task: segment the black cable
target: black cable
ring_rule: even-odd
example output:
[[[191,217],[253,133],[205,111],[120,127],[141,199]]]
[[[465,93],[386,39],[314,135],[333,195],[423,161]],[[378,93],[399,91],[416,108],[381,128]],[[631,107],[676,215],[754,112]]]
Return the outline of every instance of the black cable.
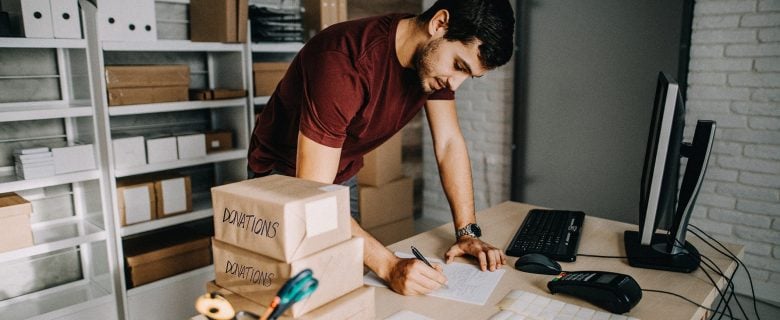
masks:
[[[724,306],[724,310],[728,310],[729,314],[729,317],[733,318],[733,313],[730,307],[730,302],[734,295],[732,280],[730,277],[726,276],[718,266],[712,262],[712,260],[705,256],[701,255],[701,257],[706,259],[709,261],[705,261],[700,259],[700,263],[722,277],[728,279],[724,292],[726,296],[722,296],[722,299],[718,303],[715,309],[718,311],[722,303]],[[729,289],[731,289],[732,294],[728,294]],[[707,274],[706,270],[703,269],[701,270]],[[718,319],[722,318],[724,314],[721,315]],[[746,316],[744,313],[743,311],[743,315]]]
[[[696,302],[685,297],[681,295],[671,292],[661,290],[649,289],[640,289],[644,292],[649,292],[662,293],[672,295],[678,297],[687,301],[694,305],[714,313],[718,313],[722,314],[722,312],[720,312],[697,303]],[[733,319],[740,320],[739,318],[730,317]]]
[[[749,281],[753,303],[754,311],[758,320],[760,320],[760,316],[758,312],[757,305],[752,277],[747,266],[727,248],[720,242],[695,225],[690,224],[688,226],[696,229],[710,239],[715,242],[726,251],[728,252],[728,254],[724,253],[706,240],[697,233],[689,228],[688,230],[711,247],[719,252],[725,256],[730,257],[738,263],[738,265],[741,264],[747,274]]]
[[[733,298],[745,318],[749,318],[741,303],[738,298],[735,297],[736,292],[735,289],[735,285],[733,281],[733,276],[730,277],[726,276],[722,269],[719,268],[715,262],[705,255],[700,255],[709,261],[709,263],[717,268],[717,271],[713,270],[724,278],[728,279],[727,288],[731,288],[731,294],[726,301],[727,304],[730,303],[731,298]],[[738,263],[734,271],[734,276],[739,269],[739,265]]]

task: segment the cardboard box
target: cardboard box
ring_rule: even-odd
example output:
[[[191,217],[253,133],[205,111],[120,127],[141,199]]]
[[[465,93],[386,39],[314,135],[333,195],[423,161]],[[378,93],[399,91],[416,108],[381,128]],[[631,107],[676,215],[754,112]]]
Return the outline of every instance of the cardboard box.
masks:
[[[248,0],[190,0],[190,37],[192,42],[223,42],[234,43],[239,42],[243,43],[247,40]]]
[[[349,206],[349,188],[344,186],[324,184],[280,175],[272,175],[211,188],[216,239],[251,250],[271,258],[286,262],[294,261],[351,238]]]
[[[27,247],[34,245],[32,233],[30,226],[30,215],[32,212],[32,204],[28,201],[14,193],[0,194],[0,253]]]
[[[177,141],[176,137],[168,136],[163,136],[161,137],[151,137],[146,139],[147,161],[149,164],[174,161],[178,159],[178,154]]]
[[[178,159],[189,159],[205,157],[206,155],[205,135],[202,133],[193,134],[177,135],[176,137],[178,152]]]
[[[156,217],[158,219],[173,215],[192,211],[192,202],[191,179],[188,175],[181,177],[177,177],[163,178],[154,182],[155,195],[156,199]]]
[[[147,165],[146,151],[144,137],[140,136],[134,136],[132,137],[124,137],[112,139],[113,152],[114,156],[114,165],[116,169],[121,169]]]
[[[160,87],[188,87],[190,83],[190,74],[188,65],[135,65],[131,66],[105,66],[106,85],[108,89],[121,88]]]
[[[184,86],[167,86],[165,87],[124,88],[116,88],[108,89],[108,106],[114,106],[156,103],[184,101],[188,101],[188,87]]]
[[[302,6],[306,8],[303,17],[303,23],[305,32],[304,35],[309,39],[321,31],[333,24],[337,23],[342,15],[346,18],[346,14],[340,14],[339,0],[304,0]],[[346,10],[346,2],[343,5],[343,10]]]
[[[362,320],[375,320],[375,298],[374,287],[367,286],[363,286],[324,305],[302,316],[294,319],[307,320],[322,320],[339,319]],[[268,303],[256,303],[217,285],[214,281],[209,281],[206,286],[207,293],[217,293],[228,301],[236,311],[246,311],[261,316],[266,309]],[[292,317],[282,315],[279,319],[284,320],[293,319]]]
[[[306,268],[310,268],[319,282],[318,289],[308,298],[304,304],[300,303],[294,305],[285,313],[294,317],[298,317],[358,288],[363,286],[363,238],[357,237],[340,243],[289,263],[282,262],[217,240],[213,240],[214,263],[216,273],[215,282],[220,286],[238,294],[256,303],[268,303],[287,280]]]
[[[367,154],[363,158],[364,165],[358,173],[357,177],[359,185],[365,185],[377,187],[398,179],[403,176],[402,158],[402,133],[399,132],[377,148]]]
[[[206,235],[189,231],[185,229],[173,229],[173,230],[156,233],[148,236],[137,237],[124,241],[124,250],[127,263],[128,282],[134,287],[148,283],[167,277],[211,264],[210,238]]]
[[[247,96],[247,91],[242,89],[226,89],[219,88],[211,90],[214,99],[225,99],[245,97]]]
[[[386,246],[415,235],[414,222],[413,216],[402,220],[371,228],[366,231],[376,238],[379,242]]]
[[[206,132],[205,135],[206,142],[205,145],[207,153],[210,153],[220,151],[225,151],[233,149],[232,132],[227,130],[222,131],[216,131]]]
[[[95,156],[92,144],[84,144],[58,148],[50,148],[54,159],[55,174],[62,174],[87,170],[91,170],[96,168]]]
[[[369,229],[411,217],[413,216],[413,179],[405,177],[377,187],[367,186],[360,186],[360,211],[361,219],[360,223],[365,229]]]
[[[153,220],[156,216],[156,200],[153,182],[140,182],[132,180],[120,180],[116,182],[117,188],[117,203],[119,211],[121,225],[125,226],[133,224]]]
[[[193,101],[198,100],[212,100],[213,98],[213,93],[211,89],[189,89],[189,100]]]
[[[260,62],[258,63],[253,63],[254,96],[269,96],[273,93],[281,79],[283,78],[290,64],[289,62]]]

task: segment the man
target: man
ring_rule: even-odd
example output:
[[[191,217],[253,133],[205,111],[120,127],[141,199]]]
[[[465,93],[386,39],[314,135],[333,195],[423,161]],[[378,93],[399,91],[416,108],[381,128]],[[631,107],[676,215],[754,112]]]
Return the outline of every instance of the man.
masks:
[[[353,216],[351,227],[353,235],[365,238],[364,263],[395,291],[406,295],[425,294],[437,289],[447,281],[438,265],[433,269],[418,260],[398,258],[358,225],[355,175],[362,166],[362,157],[401,130],[424,106],[430,127],[442,184],[450,205],[456,232],[456,241],[445,255],[448,263],[456,257],[467,254],[477,258],[483,271],[494,271],[507,263],[502,251],[480,240],[480,231],[476,223],[470,163],[465,142],[459,127],[454,100],[454,92],[466,78],[482,76],[488,71],[504,64],[512,57],[514,14],[508,0],[440,0],[419,16],[393,14],[340,23],[327,28],[309,41],[295,58],[257,121],[249,151],[250,177],[279,173],[325,183],[341,183],[351,187]]]

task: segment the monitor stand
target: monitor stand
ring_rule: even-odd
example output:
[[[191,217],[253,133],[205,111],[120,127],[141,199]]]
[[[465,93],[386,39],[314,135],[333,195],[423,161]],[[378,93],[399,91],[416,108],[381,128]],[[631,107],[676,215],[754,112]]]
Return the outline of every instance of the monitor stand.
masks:
[[[677,272],[689,273],[695,271],[699,266],[701,258],[699,253],[695,247],[686,241],[682,253],[676,254],[672,254],[666,251],[668,244],[668,235],[658,233],[654,234],[651,241],[651,245],[641,245],[638,231],[624,231],[624,243],[629,263],[633,267],[663,270]]]

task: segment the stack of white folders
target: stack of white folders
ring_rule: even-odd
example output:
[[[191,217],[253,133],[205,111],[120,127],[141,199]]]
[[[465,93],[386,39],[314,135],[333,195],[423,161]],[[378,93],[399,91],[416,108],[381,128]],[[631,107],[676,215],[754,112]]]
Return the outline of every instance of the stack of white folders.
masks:
[[[39,147],[35,148],[14,150],[15,170],[17,178],[22,179],[29,179],[50,177],[55,175],[55,167],[53,155],[48,147]]]

